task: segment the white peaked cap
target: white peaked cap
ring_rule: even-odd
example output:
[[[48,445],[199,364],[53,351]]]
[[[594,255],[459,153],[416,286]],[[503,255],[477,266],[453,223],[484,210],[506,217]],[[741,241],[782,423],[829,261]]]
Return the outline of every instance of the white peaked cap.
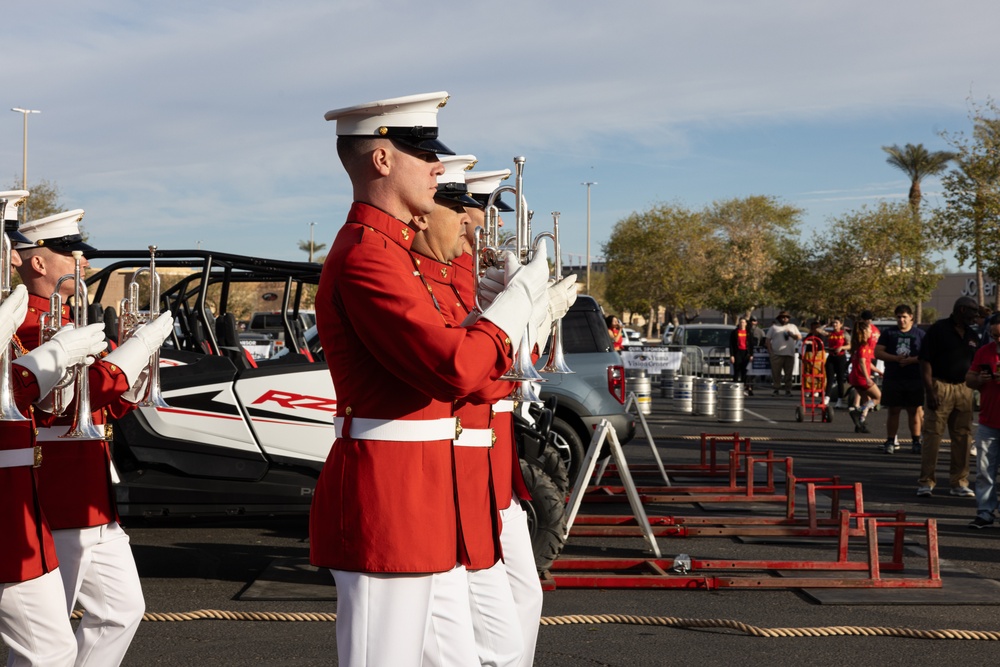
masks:
[[[381,100],[328,111],[325,115],[326,121],[336,120],[336,131],[338,136],[352,136],[385,137],[417,148],[445,154],[454,154],[445,145],[437,140],[438,132],[437,115],[439,109],[447,103],[449,96],[447,92],[440,91]]]
[[[75,209],[27,222],[18,229],[29,240],[28,244],[18,243],[15,249],[25,249],[33,247],[47,247],[58,251],[67,252],[74,250],[94,250],[95,248],[83,242],[81,233],[78,223],[83,219],[84,209]]]
[[[453,155],[443,157],[439,160],[445,168],[445,172],[437,177],[438,184],[447,183],[459,183],[466,184],[468,175],[467,172],[473,168],[477,162],[477,158],[473,155]]]

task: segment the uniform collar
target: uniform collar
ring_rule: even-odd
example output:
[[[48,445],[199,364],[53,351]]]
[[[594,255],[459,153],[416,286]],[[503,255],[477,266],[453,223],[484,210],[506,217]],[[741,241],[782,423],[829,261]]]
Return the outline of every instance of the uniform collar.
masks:
[[[444,263],[412,251],[411,254],[417,267],[421,274],[427,281],[439,284],[448,285],[453,285],[454,267],[450,264]]]
[[[348,216],[348,221],[360,224],[379,232],[409,252],[416,232],[408,224],[368,204],[355,201]]]

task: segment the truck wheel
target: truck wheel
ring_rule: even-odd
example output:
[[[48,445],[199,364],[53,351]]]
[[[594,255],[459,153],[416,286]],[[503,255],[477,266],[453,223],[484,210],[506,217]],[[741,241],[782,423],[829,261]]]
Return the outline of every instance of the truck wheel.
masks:
[[[558,446],[557,448],[563,458],[570,481],[575,481],[584,458],[586,450],[581,437],[571,425],[557,416],[553,416],[551,430]]]
[[[528,515],[528,524],[537,571],[541,573],[547,570],[559,555],[565,543],[564,536],[566,523],[565,506],[565,496],[559,492],[552,480],[539,468],[520,460],[522,474],[533,500],[521,503]]]

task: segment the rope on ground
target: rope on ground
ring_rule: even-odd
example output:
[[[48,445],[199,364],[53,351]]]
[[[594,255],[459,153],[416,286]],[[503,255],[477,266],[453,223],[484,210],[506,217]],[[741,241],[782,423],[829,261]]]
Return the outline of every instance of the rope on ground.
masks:
[[[608,614],[594,615],[574,615],[542,617],[539,622],[543,626],[615,624],[671,627],[679,629],[711,629],[734,630],[749,636],[767,638],[812,637],[844,637],[848,636],[891,637],[914,639],[1000,641],[1000,632],[955,629],[933,630],[922,630],[898,627],[878,627],[844,626],[791,628],[763,628],[728,619],[704,619]],[[191,612],[167,613],[146,612],[142,620],[149,622],[172,622],[206,620],[291,622],[335,622],[336,613],[231,611],[219,610],[200,610]],[[84,613],[80,610],[74,610],[72,619],[80,619]]]

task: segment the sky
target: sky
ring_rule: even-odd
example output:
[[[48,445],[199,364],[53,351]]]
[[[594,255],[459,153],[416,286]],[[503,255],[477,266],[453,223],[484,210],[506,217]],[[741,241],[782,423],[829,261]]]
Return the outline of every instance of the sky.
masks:
[[[478,170],[513,168],[513,156],[525,156],[524,194],[539,232],[559,210],[564,261],[577,262],[587,253],[587,181],[591,182],[591,256],[597,259],[617,220],[665,201],[695,209],[730,198],[765,194],[803,209],[802,239],[821,233],[838,217],[883,200],[905,200],[909,184],[904,174],[886,164],[882,145],[920,143],[934,151],[949,147],[940,132],[969,132],[969,99],[981,102],[1000,93],[996,40],[1000,6],[995,0],[837,0],[633,0],[509,0],[503,3],[418,3],[399,0],[174,0],[156,3],[122,0],[33,0],[8,13],[2,54],[5,106],[41,110],[28,119],[28,181],[48,180],[58,186],[64,209],[83,208],[90,242],[101,249],[196,248],[303,261],[299,240],[330,244],[345,217],[353,194],[335,153],[335,124],[323,120],[326,110],[421,92],[447,91],[452,98],[438,116],[441,138],[451,149],[479,157]],[[8,111],[0,127],[0,185],[21,184],[24,115]],[[929,206],[940,204],[938,179],[923,182]]]

